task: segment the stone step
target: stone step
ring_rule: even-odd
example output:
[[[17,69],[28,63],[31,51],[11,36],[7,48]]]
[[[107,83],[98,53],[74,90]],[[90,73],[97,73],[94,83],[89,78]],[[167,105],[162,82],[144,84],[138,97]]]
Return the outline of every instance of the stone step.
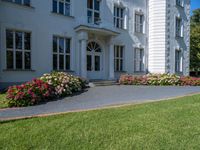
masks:
[[[114,80],[101,80],[97,81],[93,80],[95,81],[90,81],[89,85],[90,87],[99,86],[107,86],[118,85],[118,82]]]

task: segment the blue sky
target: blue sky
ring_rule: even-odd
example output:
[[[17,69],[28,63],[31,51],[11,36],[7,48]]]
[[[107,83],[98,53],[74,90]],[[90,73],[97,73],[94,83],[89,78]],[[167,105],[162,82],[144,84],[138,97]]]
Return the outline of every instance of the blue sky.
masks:
[[[191,0],[191,11],[197,8],[200,8],[200,0]]]

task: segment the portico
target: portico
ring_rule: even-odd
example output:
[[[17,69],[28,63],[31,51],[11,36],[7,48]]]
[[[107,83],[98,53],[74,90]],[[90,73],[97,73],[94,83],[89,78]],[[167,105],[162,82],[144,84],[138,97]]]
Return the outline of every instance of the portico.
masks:
[[[115,78],[114,73],[114,44],[113,39],[120,33],[114,32],[114,31],[101,28],[97,28],[86,26],[80,26],[76,28],[75,27],[76,33],[77,32],[80,50],[80,76],[85,78],[92,79],[107,79],[111,80]]]

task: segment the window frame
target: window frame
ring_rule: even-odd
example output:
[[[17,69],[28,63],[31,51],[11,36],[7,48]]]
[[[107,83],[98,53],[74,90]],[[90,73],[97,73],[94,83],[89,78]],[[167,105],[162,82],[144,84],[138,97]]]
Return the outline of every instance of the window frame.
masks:
[[[134,72],[139,72],[137,73],[144,72],[145,72],[145,67],[144,58],[145,56],[144,52],[144,48],[134,48]],[[140,56],[139,61],[138,59],[136,53],[136,51],[140,51]],[[137,62],[138,60],[139,62],[139,68],[141,69],[137,70],[136,69],[137,65],[136,67]],[[142,55],[141,54],[142,51]],[[141,57],[142,56],[142,59]]]
[[[175,37],[182,38],[184,37],[183,32],[184,28],[183,23],[183,19],[181,17],[177,17],[176,15],[175,20]]]
[[[87,23],[95,25],[99,25],[101,20],[101,1],[99,0],[99,10],[96,10],[95,7],[95,0],[92,0],[92,8],[89,8],[88,5],[88,0],[87,1]],[[95,21],[95,14],[96,12],[99,16],[99,20]],[[91,13],[92,11],[92,16],[90,16],[88,15],[89,10]],[[90,17],[92,18],[91,23],[89,20]]]
[[[6,34],[5,38],[6,46],[5,45],[6,49],[5,58],[6,64],[5,62],[6,66],[6,70],[32,70],[32,32],[28,31],[14,29],[6,28],[5,33]],[[16,33],[19,32],[17,33],[21,32],[22,34],[22,49],[17,49],[16,46]],[[13,43],[11,44],[13,44],[12,47],[14,48],[7,48],[7,31],[11,31],[12,33],[13,38],[12,36]],[[16,55],[17,52],[21,52],[22,54],[22,68],[17,68]],[[12,52],[13,54],[12,53],[13,57],[12,55],[13,62],[12,62],[13,67],[12,68],[8,68],[7,52]],[[25,49],[25,33],[31,34],[30,35],[30,49]],[[30,55],[30,68],[26,69],[25,54],[25,53],[29,53]]]
[[[113,14],[113,23],[115,28],[121,29],[125,29],[125,24],[124,26],[125,18],[125,8],[117,5],[114,5]],[[119,9],[119,16],[117,16],[117,9]],[[117,24],[118,21],[119,24]]]
[[[175,52],[175,73],[182,73],[183,72],[182,69],[183,63],[182,65],[182,60],[183,56],[182,51],[181,49],[176,49]],[[177,51],[178,53],[178,60],[177,57]]]
[[[184,6],[184,0],[175,0],[175,5],[183,8]]]
[[[134,23],[135,27],[134,30],[135,28],[135,33],[139,33],[144,34],[144,14],[141,14],[137,12],[135,12],[135,25]],[[141,24],[141,20],[142,18],[142,22]],[[136,21],[140,20],[139,21],[139,22]],[[138,18],[140,19],[137,19]]]
[[[57,35],[53,35],[52,44],[52,67],[53,69],[51,70],[58,71],[70,71],[71,69],[71,57],[72,57],[71,55],[72,51],[71,53],[72,48],[71,50],[72,46],[72,38],[70,37],[65,37]],[[64,46],[63,50],[64,49],[63,53],[62,54],[59,50],[60,39],[64,39]],[[63,64],[64,62],[63,67],[65,69],[60,69],[60,56],[63,55],[64,59],[63,60]],[[69,40],[69,45],[70,43],[69,51],[70,49],[69,53],[67,52],[66,51],[66,41]],[[54,69],[54,55],[56,55],[57,59],[57,63],[56,61],[57,66],[56,68],[58,69]],[[56,42],[57,48],[57,52],[54,52],[54,38],[58,39],[56,40],[57,44]],[[68,68],[70,69],[67,69],[66,62],[67,62],[66,57],[67,56],[69,56],[69,64]]]
[[[124,60],[125,50],[125,46],[121,45],[114,45],[114,71],[117,72],[123,72],[124,70]],[[119,56],[117,56],[117,54],[118,52]],[[117,63],[118,61],[118,65],[117,67]]]
[[[69,0],[69,3],[68,0],[56,0],[52,0],[52,12],[60,15],[67,16],[73,16],[71,15],[72,11],[71,8],[72,10],[72,2],[71,1],[73,0]],[[66,14],[66,4],[70,5],[69,6],[69,14]],[[63,3],[63,13],[60,12],[60,3]],[[54,1],[56,2],[56,10],[54,10]]]

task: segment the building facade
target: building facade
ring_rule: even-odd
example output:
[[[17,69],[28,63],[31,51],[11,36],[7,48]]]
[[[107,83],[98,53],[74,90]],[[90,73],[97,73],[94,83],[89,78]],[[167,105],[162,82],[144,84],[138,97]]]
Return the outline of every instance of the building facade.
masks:
[[[150,73],[165,73],[189,75],[190,19],[190,0],[41,0],[0,0],[0,86],[3,87],[14,84],[28,81],[41,75],[53,71],[64,71],[90,79],[97,79],[110,80],[119,78],[120,75],[126,73],[138,75]]]

